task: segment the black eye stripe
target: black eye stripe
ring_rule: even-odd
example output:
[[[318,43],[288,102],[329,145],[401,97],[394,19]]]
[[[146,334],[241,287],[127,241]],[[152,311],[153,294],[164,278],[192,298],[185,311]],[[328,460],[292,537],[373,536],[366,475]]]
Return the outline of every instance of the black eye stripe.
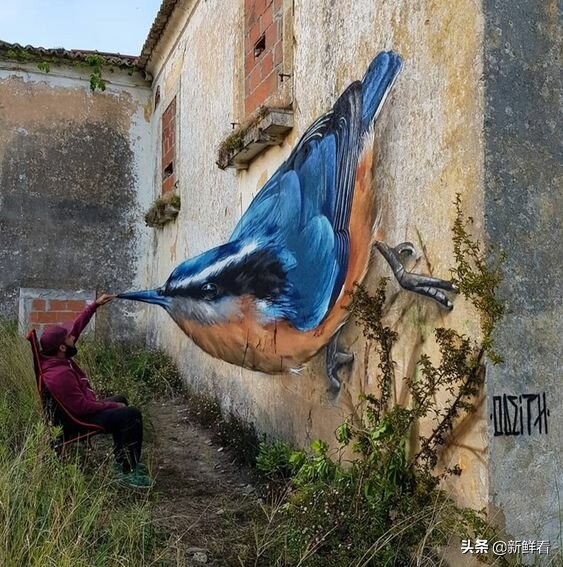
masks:
[[[286,289],[286,274],[278,257],[272,252],[265,250],[260,250],[247,255],[239,261],[228,264],[218,273],[213,276],[213,280],[200,283],[193,282],[185,287],[173,287],[173,281],[167,284],[166,295],[171,296],[188,297],[200,300],[210,300],[227,296],[239,297],[245,295],[250,295],[260,299],[273,299]]]

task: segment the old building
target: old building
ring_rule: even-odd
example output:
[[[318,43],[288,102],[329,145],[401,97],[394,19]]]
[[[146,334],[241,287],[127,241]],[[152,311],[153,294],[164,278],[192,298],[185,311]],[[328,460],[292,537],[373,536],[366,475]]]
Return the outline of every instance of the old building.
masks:
[[[143,214],[152,196],[149,116],[150,85],[136,67],[134,57],[105,56],[107,77],[103,93],[99,87],[93,92],[90,83],[99,70],[95,53],[47,50],[0,43],[0,237],[0,316],[13,317],[20,312],[22,323],[30,322],[38,326],[67,319],[97,292],[122,290],[145,281],[146,258],[149,250],[149,236],[144,229]],[[105,311],[96,323],[100,331],[126,337],[138,334],[138,323],[120,307],[110,313]]]
[[[495,336],[505,363],[487,369],[486,386],[477,412],[460,425],[442,460],[446,466],[459,465],[464,474],[449,487],[461,502],[477,507],[487,505],[512,538],[556,541],[560,526],[556,492],[562,478],[557,456],[561,439],[558,345],[561,328],[559,253],[561,198],[557,183],[561,157],[557,134],[560,77],[557,71],[558,13],[553,3],[448,2],[289,0],[164,0],[138,61],[126,61],[125,70],[103,68],[107,91],[90,93],[87,72],[64,63],[47,74],[37,69],[38,53],[32,62],[4,55],[0,68],[0,111],[7,127],[0,130],[1,282],[5,313],[14,313],[20,288],[80,289],[141,289],[159,287],[177,264],[227,240],[242,212],[290,152],[310,124],[330,107],[351,81],[361,78],[369,62],[381,50],[393,49],[404,58],[404,67],[377,122],[373,175],[385,238],[391,245],[410,239],[419,248],[418,270],[447,279],[454,262],[452,236],[455,197],[458,193],[478,239],[504,249],[508,256],[501,293],[509,309]],[[126,304],[120,318],[173,355],[191,386],[216,397],[224,408],[256,424],[259,430],[304,445],[316,437],[332,440],[335,427],[352,412],[361,391],[375,391],[377,361],[360,328],[350,321],[344,329],[341,342],[355,354],[355,362],[337,400],[328,395],[322,352],[299,374],[266,375],[223,362],[204,353],[155,305],[137,311],[133,320]],[[421,352],[437,357],[433,329],[444,325],[476,338],[481,330],[478,313],[460,296],[450,314],[426,299],[403,291],[394,298],[386,319],[399,333],[397,376],[412,375]],[[154,229],[142,227],[142,212],[158,197],[171,204],[174,194],[180,197],[180,213]],[[374,255],[367,281],[371,288],[391,271],[380,255]],[[60,236],[78,231],[72,246],[56,246]],[[405,402],[406,391],[396,384],[395,399]],[[393,279],[388,285],[392,296],[400,289]]]

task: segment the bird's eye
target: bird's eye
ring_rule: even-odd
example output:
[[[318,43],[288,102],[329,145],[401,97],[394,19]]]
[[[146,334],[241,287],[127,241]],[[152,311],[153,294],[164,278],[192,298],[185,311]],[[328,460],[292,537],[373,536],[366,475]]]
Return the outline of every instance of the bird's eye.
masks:
[[[217,295],[218,293],[218,289],[216,284],[212,283],[206,283],[202,285],[201,290],[202,295],[204,299],[209,301],[214,299]]]

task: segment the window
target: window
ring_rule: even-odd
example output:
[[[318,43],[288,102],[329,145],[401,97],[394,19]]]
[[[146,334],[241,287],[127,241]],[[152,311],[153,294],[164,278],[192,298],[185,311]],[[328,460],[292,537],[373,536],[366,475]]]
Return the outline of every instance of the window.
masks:
[[[176,98],[175,96],[162,115],[162,193],[164,194],[174,189],[176,181],[175,166],[176,130]]]
[[[159,105],[161,96],[160,95],[160,85],[157,87],[154,99],[154,108],[155,110],[158,106]]]
[[[278,94],[282,77],[279,76],[284,74],[284,59],[283,0],[245,0],[244,23],[245,43],[244,73],[245,81],[244,104],[244,112],[247,117]]]

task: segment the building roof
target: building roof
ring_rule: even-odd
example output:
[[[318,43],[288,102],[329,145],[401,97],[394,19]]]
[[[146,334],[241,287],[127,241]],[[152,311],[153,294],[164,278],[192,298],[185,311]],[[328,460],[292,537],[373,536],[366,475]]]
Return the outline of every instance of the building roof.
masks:
[[[23,46],[17,43],[13,44],[0,40],[0,59],[8,59],[21,61],[30,60],[38,61],[49,60],[67,60],[71,62],[88,62],[88,56],[95,55],[102,56],[107,64],[122,67],[144,69],[161,37],[174,10],[181,0],[163,0],[159,10],[154,20],[139,56],[123,55],[116,53],[111,53],[95,51],[58,48],[48,48],[29,46]]]
[[[15,43],[13,44],[0,40],[0,59],[4,59],[20,61],[41,61],[52,62],[56,60],[66,60],[70,62],[81,62],[90,63],[92,54],[103,57],[105,64],[111,65],[122,68],[140,68],[139,58],[135,56],[124,55],[113,53],[85,50],[69,50],[62,48],[47,48],[30,46],[30,45],[25,46]]]
[[[145,68],[150,58],[155,47],[158,43],[163,34],[167,24],[175,8],[180,2],[180,0],[163,0],[160,8],[148,34],[138,59],[138,66],[141,68]]]

